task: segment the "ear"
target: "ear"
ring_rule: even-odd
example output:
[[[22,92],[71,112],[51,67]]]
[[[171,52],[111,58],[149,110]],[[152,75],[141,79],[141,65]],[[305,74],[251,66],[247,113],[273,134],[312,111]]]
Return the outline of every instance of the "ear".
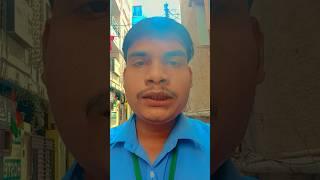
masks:
[[[190,88],[194,87],[193,86],[193,76],[192,78],[193,74],[192,70],[190,66],[188,66],[188,69],[191,83],[190,81]]]
[[[257,84],[259,84],[263,82],[265,78],[264,63],[264,36],[262,32],[261,31],[260,25],[258,21],[255,17],[250,17],[251,25],[252,23],[253,32],[256,42],[258,52],[258,56],[257,58],[258,62],[257,73],[257,81],[256,79]]]
[[[123,73],[123,86],[125,90],[126,88],[126,75],[127,67],[125,67]]]

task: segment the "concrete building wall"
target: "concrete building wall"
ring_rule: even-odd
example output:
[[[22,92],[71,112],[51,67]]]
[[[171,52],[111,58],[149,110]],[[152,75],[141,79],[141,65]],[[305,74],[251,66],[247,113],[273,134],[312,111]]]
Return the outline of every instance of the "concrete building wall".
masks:
[[[318,161],[320,154],[320,121],[319,123],[320,91],[320,55],[319,51],[320,47],[320,25],[319,21],[320,11],[320,5],[319,1],[313,0],[309,1],[289,0],[280,1],[274,0],[262,0],[253,2],[252,15],[256,17],[260,23],[265,39],[265,44],[264,52],[266,77],[264,82],[258,87],[255,101],[254,110],[244,143],[244,150],[243,154],[250,154],[246,157],[244,162],[249,162],[255,159],[262,163],[267,161],[271,161],[266,165],[250,170],[245,166],[247,170],[259,173],[269,168],[274,169],[267,175],[263,175],[261,179],[290,179],[289,174],[302,172],[303,173],[320,173]],[[282,172],[288,173],[277,178],[271,173]],[[307,179],[307,176],[299,175],[300,179]],[[280,168],[271,168],[279,164]],[[249,163],[250,165],[257,166],[257,164]],[[280,170],[282,166],[286,170]]]
[[[193,40],[194,44],[194,57],[190,63],[193,73],[193,86],[191,90],[189,100],[186,109],[186,114],[195,117],[207,120],[209,120],[210,116],[210,48],[209,31],[207,21],[210,17],[210,14],[204,12],[208,12],[208,3],[204,3],[203,1],[191,1],[191,7],[188,1],[184,0],[180,0],[181,18],[181,22],[188,30]]]
[[[115,17],[116,21],[115,27],[119,28],[119,30],[120,34],[115,36],[113,44],[112,45],[111,57],[115,57],[119,60],[120,64],[120,77],[117,83],[122,85],[123,81],[122,73],[125,67],[125,63],[124,58],[122,52],[122,45],[124,38],[124,37],[130,28],[131,27],[132,11],[132,3],[129,1],[125,0],[121,0],[115,1],[117,0],[112,0],[111,2],[112,6],[116,6],[114,10],[112,10],[111,15]],[[115,33],[113,28],[111,24],[110,30],[111,28],[111,33]],[[123,92],[123,88],[121,85],[121,89]],[[111,34],[114,35],[116,34]]]
[[[16,1],[20,9],[30,9],[19,13],[27,14],[27,17],[20,16],[16,16],[16,29],[20,37],[18,38],[12,33],[5,32],[6,24],[8,21],[8,17],[4,14],[9,10],[4,8],[1,16],[3,25],[2,26],[0,39],[1,43],[1,49],[0,53],[1,59],[0,78],[13,81],[18,85],[26,89],[35,94],[37,94],[47,100],[46,89],[40,77],[42,72],[42,49],[41,38],[45,21],[50,13],[47,8],[50,3],[46,0],[34,0],[32,1],[26,1],[26,3],[21,3],[25,1]],[[30,39],[31,44],[28,47],[22,39]],[[1,3],[6,4],[6,2],[2,0]]]
[[[23,88],[27,95],[37,95],[37,98],[44,100],[48,100],[45,87],[40,77],[42,72],[42,47],[41,38],[45,21],[49,18],[50,12],[49,4],[48,0],[0,0],[0,17],[1,21],[0,26],[0,78],[1,82],[10,80],[13,86],[17,86]],[[15,151],[20,152],[20,156],[16,157],[21,160],[21,173],[21,179],[30,179],[31,177],[32,160],[31,139],[31,129],[34,131],[30,126],[26,132],[26,122],[24,126],[19,128],[22,132],[21,137],[22,141],[15,144]],[[48,110],[44,108],[39,108],[40,104],[35,103],[37,111],[38,112],[33,115],[31,125],[36,121],[43,126],[45,120],[43,116]],[[15,17],[14,23],[15,25],[14,31],[9,27],[10,17]],[[14,1],[15,6],[8,6]],[[7,13],[11,13],[16,14],[13,16],[12,14],[8,15]],[[0,165],[3,169],[5,166]],[[0,179],[2,179],[2,175],[1,173]],[[11,9],[8,7],[14,7]]]
[[[112,21],[111,20],[110,34],[115,36],[111,45],[112,49],[110,53],[111,62],[115,60],[112,59],[115,58],[116,62],[119,66],[118,72],[110,70],[110,82],[111,86],[121,92],[124,97],[123,78],[123,72],[126,65],[125,60],[123,56],[122,49],[122,44],[125,36],[128,31],[131,27],[132,15],[132,2],[127,0],[110,0],[111,6],[111,10],[110,14]],[[127,119],[129,106],[125,103],[121,105],[119,100],[117,100],[118,105],[119,104],[118,108],[111,107],[111,113],[114,115],[111,115],[111,128],[118,125]],[[114,102],[113,100],[114,92],[110,92],[110,101]]]

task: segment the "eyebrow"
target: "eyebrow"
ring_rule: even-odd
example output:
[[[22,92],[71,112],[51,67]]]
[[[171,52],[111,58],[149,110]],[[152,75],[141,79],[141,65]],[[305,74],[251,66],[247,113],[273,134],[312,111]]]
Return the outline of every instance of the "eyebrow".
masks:
[[[128,55],[128,59],[134,57],[142,57],[147,56],[147,53],[142,51],[135,51],[137,52],[133,52]]]
[[[179,56],[187,58],[187,55],[184,51],[180,50],[173,50],[175,51],[170,51],[165,53],[164,56],[166,59],[168,57]]]

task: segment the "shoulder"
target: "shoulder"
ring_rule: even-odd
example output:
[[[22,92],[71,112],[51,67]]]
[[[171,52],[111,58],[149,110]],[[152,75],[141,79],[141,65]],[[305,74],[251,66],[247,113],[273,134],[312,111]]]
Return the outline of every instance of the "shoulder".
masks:
[[[190,125],[191,125],[193,129],[202,134],[208,135],[209,133],[210,135],[210,124],[203,121],[202,120],[189,117],[186,117],[186,119]]]
[[[202,120],[189,117],[186,117],[184,120],[186,121],[188,128],[188,133],[191,138],[196,142],[198,143],[208,151],[210,151],[210,127],[209,123],[206,123],[203,121]]]
[[[114,127],[110,129],[110,144],[114,143],[117,137],[121,131],[122,127],[123,129],[124,124],[121,124],[121,125]]]
[[[125,122],[118,126],[114,127],[110,129],[110,145],[118,141],[120,137],[120,135],[123,133],[127,133],[125,132],[126,130],[124,129],[128,127],[126,126],[130,126],[130,118],[129,120]]]

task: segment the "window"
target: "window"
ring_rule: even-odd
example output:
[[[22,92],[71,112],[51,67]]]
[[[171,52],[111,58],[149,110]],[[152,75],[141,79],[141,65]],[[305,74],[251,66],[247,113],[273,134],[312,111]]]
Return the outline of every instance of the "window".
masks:
[[[133,16],[142,16],[142,6],[133,6]]]
[[[114,72],[114,63],[115,59],[114,61],[115,58],[113,57],[111,58],[109,59],[111,59],[110,66],[111,72]]]
[[[26,55],[25,48],[18,42],[14,39],[10,38],[8,38],[8,46],[9,54],[14,57],[23,62],[27,61],[26,60]]]
[[[111,71],[117,75],[120,76],[120,64],[118,60],[119,59],[117,59],[113,57],[112,59],[111,57]]]
[[[117,36],[119,37],[120,35],[120,27],[115,17],[113,16],[112,15],[111,21],[111,25],[115,31]]]

